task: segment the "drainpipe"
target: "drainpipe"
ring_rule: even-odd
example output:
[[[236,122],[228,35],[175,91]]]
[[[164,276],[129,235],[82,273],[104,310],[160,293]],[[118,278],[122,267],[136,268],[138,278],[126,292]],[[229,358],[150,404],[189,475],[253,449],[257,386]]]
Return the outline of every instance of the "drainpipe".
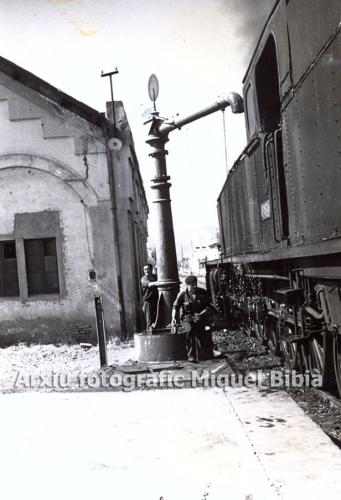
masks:
[[[108,143],[110,138],[114,137],[114,133],[110,133],[110,128],[105,117],[103,117],[103,122],[102,127],[104,134],[106,145],[106,152],[108,164],[109,184],[110,189],[111,207],[113,218],[113,226],[114,240],[115,254],[117,273],[117,282],[118,286],[120,322],[121,326],[122,337],[125,338],[127,333],[125,319],[125,310],[123,298],[121,263],[121,256],[119,244],[118,229],[118,222],[115,185],[114,161],[113,154],[109,148]]]

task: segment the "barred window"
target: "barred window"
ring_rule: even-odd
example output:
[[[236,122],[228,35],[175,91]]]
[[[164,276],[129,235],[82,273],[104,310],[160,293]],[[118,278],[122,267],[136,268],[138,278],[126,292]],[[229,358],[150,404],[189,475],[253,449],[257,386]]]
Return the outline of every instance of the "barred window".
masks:
[[[56,238],[47,238],[45,239],[29,239],[24,241],[28,290],[28,295],[53,294],[59,293],[59,287],[58,270],[56,244]]]
[[[16,252],[15,241],[2,241],[0,244],[0,297],[12,297],[19,296],[19,290],[18,273]]]

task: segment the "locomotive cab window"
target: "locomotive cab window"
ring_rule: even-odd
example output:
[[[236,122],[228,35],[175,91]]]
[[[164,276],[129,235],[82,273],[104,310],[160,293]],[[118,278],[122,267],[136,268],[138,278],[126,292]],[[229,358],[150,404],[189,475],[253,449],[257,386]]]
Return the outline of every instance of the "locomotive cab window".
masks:
[[[256,65],[256,81],[257,93],[259,116],[262,130],[266,132],[271,132],[277,129],[280,123],[280,104],[279,85],[277,61],[275,42],[274,38],[271,34]]]
[[[255,134],[256,130],[256,108],[255,104],[253,86],[252,88],[251,82],[248,87],[245,95],[246,109],[246,118],[247,126],[249,134],[249,137],[251,137]]]

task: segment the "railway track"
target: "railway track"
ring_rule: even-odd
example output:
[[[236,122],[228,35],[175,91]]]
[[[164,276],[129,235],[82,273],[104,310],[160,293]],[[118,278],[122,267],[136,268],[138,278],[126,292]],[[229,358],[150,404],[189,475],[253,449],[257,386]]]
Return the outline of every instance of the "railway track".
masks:
[[[322,398],[326,401],[328,401],[336,408],[341,412],[341,399],[338,397],[337,397],[331,393],[325,391],[321,389],[313,388],[312,389],[313,391]]]

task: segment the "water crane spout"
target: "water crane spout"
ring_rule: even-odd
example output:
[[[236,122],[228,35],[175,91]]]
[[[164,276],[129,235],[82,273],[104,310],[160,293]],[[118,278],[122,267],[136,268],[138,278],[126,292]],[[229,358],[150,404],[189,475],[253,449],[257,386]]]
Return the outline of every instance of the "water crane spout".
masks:
[[[166,136],[172,131],[199,119],[230,106],[233,113],[241,113],[244,111],[243,100],[239,94],[232,92],[218,98],[217,101],[202,110],[192,114],[185,118],[180,119],[173,122],[169,124],[164,124],[160,126],[159,132],[161,136]]]

